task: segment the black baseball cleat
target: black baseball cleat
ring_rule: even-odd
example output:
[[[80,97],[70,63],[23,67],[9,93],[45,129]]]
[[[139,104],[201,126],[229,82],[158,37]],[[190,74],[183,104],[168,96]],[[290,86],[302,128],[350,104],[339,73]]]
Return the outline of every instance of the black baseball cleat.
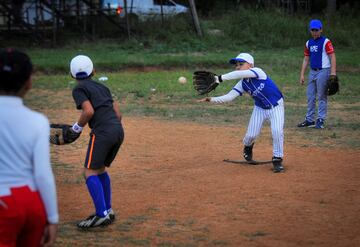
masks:
[[[108,209],[108,214],[111,221],[112,222],[116,221],[115,220],[115,214],[113,210],[111,208],[109,211]]]
[[[282,164],[283,159],[279,157],[274,157],[272,158],[273,168],[273,172],[276,173],[283,172],[284,170],[284,168]]]
[[[114,209],[109,209],[108,212],[109,217],[111,221],[112,224],[115,220],[115,214],[113,210]],[[95,214],[96,213],[92,214],[85,219],[88,220],[94,217],[95,216],[97,215]]]
[[[243,156],[246,161],[252,161],[253,152],[252,151],[254,144],[254,143],[250,146],[244,146],[243,152]]]
[[[304,122],[298,124],[297,127],[302,128],[306,127],[311,128],[315,127],[315,122],[313,121],[309,121],[305,120]]]
[[[317,129],[324,129],[325,127],[325,121],[322,119],[317,119],[315,127]]]
[[[90,228],[110,225],[112,222],[110,218],[110,216],[109,214],[104,217],[100,217],[96,215],[92,215],[90,216],[86,219],[78,223],[77,226],[82,229],[88,229]]]

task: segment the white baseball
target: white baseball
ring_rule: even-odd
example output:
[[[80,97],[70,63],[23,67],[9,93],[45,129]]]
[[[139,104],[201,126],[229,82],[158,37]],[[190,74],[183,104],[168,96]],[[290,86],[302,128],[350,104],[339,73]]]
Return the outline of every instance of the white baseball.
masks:
[[[107,81],[108,79],[108,77],[104,76],[103,76],[99,78],[99,81]]]
[[[181,84],[185,84],[187,81],[186,77],[182,76],[178,78],[178,82]]]

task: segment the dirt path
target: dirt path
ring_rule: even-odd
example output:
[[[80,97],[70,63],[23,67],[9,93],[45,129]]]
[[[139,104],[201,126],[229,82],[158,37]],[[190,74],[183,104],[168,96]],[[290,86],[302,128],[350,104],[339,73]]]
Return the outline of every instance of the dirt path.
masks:
[[[225,158],[240,158],[242,149],[241,141],[246,129],[237,127],[222,127],[202,125],[186,122],[174,122],[145,118],[124,118],[124,124],[126,135],[121,151],[110,169],[113,192],[113,207],[118,217],[115,223],[106,229],[100,229],[89,232],[79,232],[73,224],[93,212],[93,207],[80,174],[88,136],[83,134],[80,140],[75,144],[58,148],[52,148],[52,153],[57,181],[61,222],[57,246],[162,246],[241,246],[245,247],[262,246],[290,247],[301,246],[333,247],[360,246],[360,150],[343,150],[325,149],[286,145],[285,174],[272,174],[270,164],[256,166],[234,165],[221,162]],[[256,159],[263,160],[271,158],[271,144],[269,131],[265,128],[254,149]]]

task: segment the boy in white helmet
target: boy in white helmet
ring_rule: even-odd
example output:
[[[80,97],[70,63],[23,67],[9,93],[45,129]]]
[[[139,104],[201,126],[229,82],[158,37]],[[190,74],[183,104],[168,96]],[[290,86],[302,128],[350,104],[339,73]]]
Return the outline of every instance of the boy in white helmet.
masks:
[[[89,57],[82,55],[78,55],[71,60],[70,69],[72,77],[78,81],[72,93],[77,109],[81,110],[80,116],[77,122],[73,125],[72,130],[75,134],[80,134],[84,126],[88,124],[91,129],[90,138],[84,166],[84,175],[87,187],[93,201],[95,208],[95,213],[77,224],[79,228],[88,228],[109,225],[115,218],[111,205],[111,187],[110,178],[105,167],[110,167],[124,139],[124,132],[121,121],[121,115],[119,109],[118,103],[112,99],[111,92],[106,86],[91,79],[94,73],[93,63]]]
[[[284,107],[283,96],[273,80],[260,68],[254,67],[254,59],[249,53],[240,53],[237,57],[230,59],[230,63],[234,65],[236,70],[217,77],[219,83],[226,80],[239,80],[229,93],[225,95],[217,97],[207,97],[198,101],[200,102],[225,103],[233,100],[237,97],[247,93],[253,98],[255,103],[246,134],[243,140],[244,146],[243,155],[246,160],[250,162],[253,160],[253,149],[254,143],[260,132],[263,124],[266,120],[270,121],[273,140],[273,155],[272,159],[273,167],[273,172],[277,173],[285,170],[282,164],[283,158],[283,144],[284,136],[283,132],[284,122]]]

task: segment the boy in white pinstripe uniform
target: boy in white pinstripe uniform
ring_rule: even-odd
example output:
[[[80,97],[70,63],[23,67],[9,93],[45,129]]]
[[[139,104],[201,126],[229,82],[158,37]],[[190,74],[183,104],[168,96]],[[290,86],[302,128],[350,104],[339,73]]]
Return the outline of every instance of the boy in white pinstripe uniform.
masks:
[[[230,92],[225,95],[217,97],[207,97],[199,100],[199,102],[224,103],[234,100],[237,97],[247,93],[254,99],[255,103],[246,134],[243,140],[244,146],[244,151],[243,156],[248,161],[252,161],[252,150],[256,139],[260,133],[263,124],[265,120],[269,120],[271,124],[273,143],[273,158],[272,156],[273,170],[275,173],[284,171],[284,168],[282,164],[283,158],[283,144],[284,136],[283,132],[284,122],[284,107],[283,96],[282,94],[276,85],[265,73],[262,69],[254,67],[254,59],[249,53],[241,53],[235,58],[230,59],[230,63],[235,65],[236,70],[234,71],[217,77],[219,83],[226,80],[231,80],[240,79]]]

